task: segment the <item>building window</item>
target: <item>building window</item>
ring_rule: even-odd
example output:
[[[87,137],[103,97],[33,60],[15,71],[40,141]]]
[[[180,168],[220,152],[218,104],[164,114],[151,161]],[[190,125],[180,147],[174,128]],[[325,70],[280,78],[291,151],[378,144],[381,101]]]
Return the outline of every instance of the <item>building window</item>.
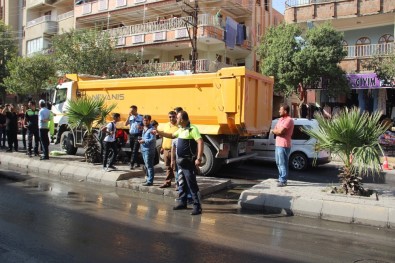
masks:
[[[44,43],[43,38],[36,38],[38,39],[29,40],[26,45],[27,47],[27,55],[30,55],[37,52],[41,52],[44,48]]]
[[[358,39],[356,43],[356,50],[355,48],[356,53],[356,57],[360,57],[369,56],[371,55],[371,40],[367,37],[363,37],[359,39]]]
[[[390,54],[393,49],[394,43],[394,36],[390,34],[386,34],[382,36],[381,36],[378,42],[379,46],[378,47],[378,54]]]

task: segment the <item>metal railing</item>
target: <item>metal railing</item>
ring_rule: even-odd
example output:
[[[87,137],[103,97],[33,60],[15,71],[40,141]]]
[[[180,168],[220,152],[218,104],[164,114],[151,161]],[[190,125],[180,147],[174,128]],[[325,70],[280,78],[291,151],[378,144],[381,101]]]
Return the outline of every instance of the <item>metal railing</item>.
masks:
[[[129,35],[146,33],[150,33],[159,31],[163,31],[174,30],[180,28],[185,28],[186,23],[192,23],[192,19],[191,15],[186,17],[176,18],[172,18],[160,21],[156,21],[139,24],[117,28],[111,29],[105,31],[112,37],[124,36]],[[218,19],[214,16],[210,14],[202,14],[198,16],[198,26],[219,26]]]
[[[74,10],[58,15],[57,20],[60,21],[74,16]]]
[[[339,0],[287,0],[285,3],[285,7],[288,8],[301,6],[306,5],[316,4],[332,2],[336,2]],[[345,0],[341,0],[339,1],[343,1]]]
[[[149,63],[136,66],[133,66],[136,71],[138,71],[142,69],[151,71],[160,72],[168,72],[175,71],[192,70],[192,60],[187,61],[175,61],[171,62],[153,63]],[[196,61],[196,72],[204,73],[207,72],[215,72],[219,69],[232,66],[224,63],[209,60],[205,59],[200,59]]]
[[[56,22],[56,20],[52,20],[52,19],[51,15],[45,15],[30,21],[28,21],[26,27],[30,27],[36,25],[40,23],[54,21]]]
[[[391,42],[393,43],[374,44],[366,45],[344,46],[344,50],[346,50],[347,54],[346,59],[349,58],[359,58],[377,56],[375,55],[383,56],[392,54],[395,50],[395,43]]]

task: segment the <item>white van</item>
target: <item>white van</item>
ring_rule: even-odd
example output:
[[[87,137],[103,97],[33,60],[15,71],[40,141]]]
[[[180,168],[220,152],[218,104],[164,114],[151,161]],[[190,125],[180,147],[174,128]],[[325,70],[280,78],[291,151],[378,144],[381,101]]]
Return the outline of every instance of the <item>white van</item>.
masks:
[[[297,170],[304,170],[313,165],[325,164],[331,162],[330,150],[321,150],[317,153],[315,149],[316,140],[300,130],[302,127],[308,129],[318,129],[318,122],[314,119],[294,118],[294,129],[292,137],[292,144],[289,162],[290,168]],[[253,136],[254,145],[252,150],[258,154],[253,159],[275,162],[275,136],[271,131],[268,134],[264,134],[260,136]],[[273,129],[277,123],[278,119],[272,121],[271,129]]]

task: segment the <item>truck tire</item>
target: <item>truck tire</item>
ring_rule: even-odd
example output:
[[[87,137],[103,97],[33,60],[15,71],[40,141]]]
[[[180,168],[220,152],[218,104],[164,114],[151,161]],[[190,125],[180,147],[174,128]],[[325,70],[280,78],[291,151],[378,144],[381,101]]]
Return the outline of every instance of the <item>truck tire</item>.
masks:
[[[202,163],[200,167],[200,171],[201,175],[206,176],[212,176],[219,169],[221,165],[220,160],[215,158],[215,150],[212,146],[205,142],[204,145],[204,150],[203,154]]]
[[[297,171],[302,171],[307,169],[308,165],[308,161],[307,157],[304,153],[300,152],[295,152],[290,156],[289,163],[290,168]]]
[[[75,155],[77,151],[78,148],[73,146],[73,134],[68,131],[64,131],[61,136],[60,143],[61,150],[65,151],[67,154],[71,155]]]

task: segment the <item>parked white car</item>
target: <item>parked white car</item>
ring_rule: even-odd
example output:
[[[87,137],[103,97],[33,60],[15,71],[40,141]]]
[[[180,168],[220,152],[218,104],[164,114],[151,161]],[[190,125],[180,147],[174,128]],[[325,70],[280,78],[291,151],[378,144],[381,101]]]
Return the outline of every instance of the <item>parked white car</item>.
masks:
[[[316,140],[312,138],[301,130],[302,127],[309,129],[318,129],[318,122],[314,119],[294,118],[294,129],[292,137],[292,144],[289,163],[290,167],[295,170],[304,170],[314,165],[329,163],[331,160],[330,150],[324,150],[316,151]],[[254,141],[253,152],[257,152],[257,156],[253,157],[254,159],[275,162],[275,135],[271,131],[267,134],[263,134],[262,136],[254,136],[253,141]],[[271,129],[273,129],[277,123],[278,119],[272,121]]]

